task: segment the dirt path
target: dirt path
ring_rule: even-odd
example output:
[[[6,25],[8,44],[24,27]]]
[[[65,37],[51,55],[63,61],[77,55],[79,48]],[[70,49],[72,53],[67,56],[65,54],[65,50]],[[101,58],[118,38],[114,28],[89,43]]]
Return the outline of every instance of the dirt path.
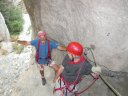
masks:
[[[32,65],[31,65],[29,69],[23,74],[22,75],[19,79],[18,83],[16,84],[17,88],[16,91],[11,95],[14,96],[54,96],[52,95],[53,89],[51,86],[54,74],[54,72],[51,68],[47,67],[45,67],[45,76],[47,80],[47,84],[44,86],[42,86],[41,81],[41,80],[38,68],[37,68],[36,64]]]

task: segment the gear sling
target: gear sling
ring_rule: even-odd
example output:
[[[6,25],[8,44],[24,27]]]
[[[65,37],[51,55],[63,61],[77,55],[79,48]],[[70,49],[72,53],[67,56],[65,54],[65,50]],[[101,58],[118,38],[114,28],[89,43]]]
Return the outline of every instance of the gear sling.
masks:
[[[50,49],[50,40],[48,40],[48,54],[46,58],[45,58],[47,65],[51,62],[51,58]],[[40,43],[41,43],[39,39],[38,41],[38,45],[35,57],[36,62],[38,63],[38,60],[42,58],[39,58],[39,53]]]

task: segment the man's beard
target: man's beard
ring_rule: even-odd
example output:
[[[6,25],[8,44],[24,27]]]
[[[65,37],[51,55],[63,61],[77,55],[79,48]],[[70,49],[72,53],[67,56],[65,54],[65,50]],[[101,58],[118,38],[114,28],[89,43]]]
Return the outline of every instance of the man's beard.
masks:
[[[43,42],[44,42],[47,40],[45,39],[40,40]]]
[[[46,41],[46,39],[41,39],[42,43],[45,43]]]

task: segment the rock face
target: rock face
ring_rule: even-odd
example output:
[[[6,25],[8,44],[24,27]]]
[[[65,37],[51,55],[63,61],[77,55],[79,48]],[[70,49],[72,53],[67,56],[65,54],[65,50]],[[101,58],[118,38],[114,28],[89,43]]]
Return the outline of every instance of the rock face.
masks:
[[[119,70],[127,71],[128,65],[127,61],[128,55],[127,56],[128,50],[128,26],[127,28],[128,22],[128,1],[126,0],[24,0],[24,1],[32,22],[32,26],[34,30],[34,36],[36,36],[38,30],[42,30],[47,32],[48,36],[64,44],[66,44],[71,41],[77,41],[81,43],[85,46],[92,47],[96,58],[96,60],[99,64],[104,65],[112,69],[112,70],[116,70],[121,71]]]
[[[11,53],[13,51],[13,47],[11,42],[1,42],[1,49],[8,51],[7,52],[7,53]]]
[[[5,21],[0,11],[0,42],[3,41],[9,41],[10,39],[10,35],[7,27],[5,23]]]

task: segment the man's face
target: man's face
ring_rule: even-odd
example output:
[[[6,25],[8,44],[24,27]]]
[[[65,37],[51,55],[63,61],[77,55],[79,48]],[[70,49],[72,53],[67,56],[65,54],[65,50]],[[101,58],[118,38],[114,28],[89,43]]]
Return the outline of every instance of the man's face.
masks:
[[[45,42],[46,40],[46,32],[39,31],[38,33],[38,37],[41,41]]]
[[[42,41],[46,41],[46,35],[42,36],[41,36],[38,38]]]

